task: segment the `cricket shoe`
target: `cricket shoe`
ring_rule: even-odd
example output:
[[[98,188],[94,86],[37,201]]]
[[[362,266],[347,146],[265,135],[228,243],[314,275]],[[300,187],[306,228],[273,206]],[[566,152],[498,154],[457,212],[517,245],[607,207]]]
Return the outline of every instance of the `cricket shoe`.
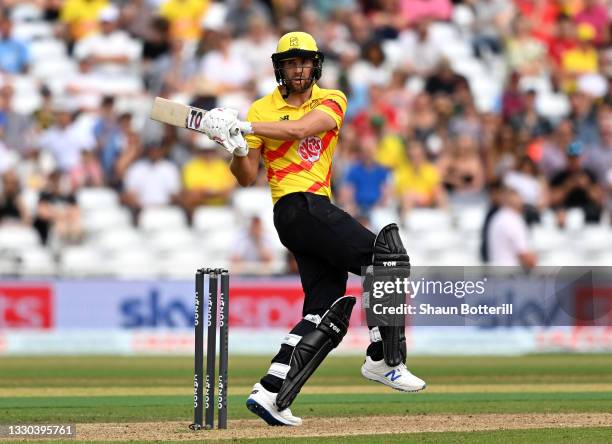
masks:
[[[396,390],[408,392],[414,392],[422,390],[426,388],[426,383],[408,370],[404,363],[400,363],[398,366],[392,367],[387,365],[384,360],[374,361],[367,355],[365,361],[361,369],[361,374],[367,379],[381,383],[390,387]]]
[[[298,426],[302,424],[301,418],[293,416],[289,408],[279,411],[275,403],[277,394],[266,390],[260,383],[256,383],[253,387],[252,391],[245,404],[249,410],[264,420],[268,425],[275,426]]]

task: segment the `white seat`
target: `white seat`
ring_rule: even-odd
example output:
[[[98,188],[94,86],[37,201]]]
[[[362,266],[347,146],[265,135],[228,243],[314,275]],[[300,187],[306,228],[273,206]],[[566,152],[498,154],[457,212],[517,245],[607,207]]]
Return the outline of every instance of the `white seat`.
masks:
[[[109,262],[109,271],[111,275],[121,278],[156,278],[160,276],[161,272],[161,268],[159,265],[159,259],[154,256],[151,251],[145,249],[141,249],[137,251],[131,250],[124,250],[113,256]]]
[[[538,256],[537,265],[542,266],[584,266],[587,258],[582,254],[582,251],[570,251],[566,248],[559,248],[561,249],[550,250],[543,254]]]
[[[565,229],[573,232],[580,231],[585,225],[585,216],[584,211],[580,208],[571,208],[566,211]]]
[[[39,109],[42,103],[42,98],[37,90],[32,90],[27,93],[23,94],[15,94],[11,101],[11,106],[14,112],[22,114],[31,114],[38,109]]]
[[[83,246],[69,247],[62,250],[59,270],[61,275],[70,276],[103,276],[108,274],[108,262],[102,252],[98,249],[88,245]]]
[[[234,226],[235,222],[235,215],[233,209],[226,207],[207,207],[201,206],[196,209],[193,216],[193,226],[195,230],[206,232],[225,228],[229,226]]]
[[[127,249],[131,249],[136,250],[141,248],[146,244],[144,238],[140,232],[131,227],[117,227],[100,233],[92,242],[96,247],[106,252],[111,253],[123,251]]]
[[[53,26],[49,23],[42,21],[38,21],[36,22],[23,22],[14,24],[12,32],[12,36],[17,39],[27,41],[38,39],[51,38],[54,32]]]
[[[15,23],[26,22],[33,22],[38,21],[43,19],[43,12],[38,6],[33,3],[27,2],[22,2],[12,7],[10,14],[11,21]]]
[[[398,223],[398,216],[397,212],[393,209],[389,208],[376,208],[371,211],[370,217],[370,222],[372,229],[373,233],[378,233],[383,227],[391,223]]]
[[[108,230],[114,230],[120,228],[127,228],[131,227],[131,214],[126,208],[116,207],[112,207],[105,209],[101,209],[91,210],[84,212],[83,221],[84,228],[91,233],[102,232]]]
[[[56,59],[52,59],[42,60],[32,66],[32,74],[37,78],[43,80],[55,78],[67,78],[78,71],[77,66],[75,61],[69,58],[58,58]]]
[[[148,244],[157,251],[166,252],[171,252],[184,250],[193,246],[196,240],[196,239],[192,232],[186,228],[182,229],[160,230],[148,238]]]
[[[163,276],[166,277],[182,279],[192,278],[198,268],[227,268],[230,262],[226,260],[220,260],[207,255],[204,251],[192,248],[181,251],[177,251],[162,258],[160,262],[160,266]]]
[[[100,187],[101,188],[84,188],[79,190],[77,194],[77,201],[80,208],[84,211],[103,209],[118,207],[119,203],[119,199],[117,194],[113,189]]]
[[[450,216],[446,211],[438,209],[427,209],[415,208],[405,217],[404,222],[407,229],[413,231],[447,230],[451,228],[451,220]]]
[[[13,250],[21,250],[40,245],[40,238],[37,232],[31,227],[23,225],[2,225],[0,228],[0,250],[6,249]]]
[[[19,255],[20,261],[19,270],[21,275],[30,276],[52,276],[56,274],[56,265],[53,259],[53,257],[49,250],[42,248],[28,248],[28,249],[21,251]]]
[[[30,43],[29,48],[32,60],[32,63],[37,63],[44,60],[59,58],[65,58],[67,55],[67,49],[64,41],[56,39],[42,39],[38,40],[35,40]]]
[[[259,215],[267,212],[271,212],[273,207],[269,189],[265,187],[252,187],[235,190],[233,197],[233,207],[243,216]]]
[[[568,240],[564,233],[559,230],[540,226],[535,226],[532,230],[532,240],[535,249],[540,252],[545,252],[554,250],[562,246],[567,244]]]
[[[481,230],[486,216],[487,209],[483,206],[467,206],[458,208],[456,217],[457,221],[457,227],[464,232],[476,232]]]
[[[226,258],[230,256],[233,250],[233,247],[239,235],[239,231],[234,228],[230,228],[232,229],[220,230],[201,237],[199,243],[204,254],[211,257],[215,257]]]
[[[145,231],[168,230],[179,228],[183,228],[187,226],[187,222],[185,214],[181,208],[172,206],[167,206],[163,207],[151,207],[143,209],[139,218],[139,227]]]

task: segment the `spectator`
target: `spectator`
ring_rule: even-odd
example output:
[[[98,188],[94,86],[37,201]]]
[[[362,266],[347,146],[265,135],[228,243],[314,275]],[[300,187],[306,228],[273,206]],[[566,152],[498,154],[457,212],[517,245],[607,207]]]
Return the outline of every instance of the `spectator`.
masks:
[[[226,23],[230,25],[233,34],[237,36],[242,36],[249,30],[250,24],[254,18],[261,18],[268,22],[271,18],[270,11],[260,0],[236,0],[228,9],[225,19]]]
[[[128,167],[125,175],[124,190],[122,197],[123,203],[129,207],[136,216],[142,208],[153,206],[161,206],[176,203],[181,187],[179,169],[175,164],[165,158],[167,152],[159,141],[150,141],[144,146],[145,156]]]
[[[441,46],[431,35],[429,31],[430,24],[429,20],[422,20],[415,24],[414,29],[405,30],[400,35],[398,42],[402,51],[402,59],[403,69],[408,72],[421,76],[427,76],[432,74],[440,64],[443,59],[443,54]]]
[[[340,202],[347,211],[352,214],[368,214],[375,206],[387,206],[392,192],[391,186],[392,186],[390,173],[388,169],[377,163],[375,159],[376,154],[377,140],[370,136],[362,139],[359,149],[359,156],[357,161],[349,167],[344,181],[344,185],[340,191]]]
[[[582,74],[598,72],[599,64],[597,51],[592,43],[595,36],[595,30],[589,25],[583,24],[578,26],[577,33],[578,43],[575,47],[568,49],[561,54],[561,67],[567,78],[565,84],[565,88],[570,90],[574,88],[573,82],[578,75]]]
[[[131,124],[131,114],[123,114],[118,117],[114,111],[114,98],[110,97],[106,97],[103,102],[99,117],[95,123],[93,129],[93,133],[96,139],[101,164],[105,177],[110,184],[118,184],[118,179],[116,172],[116,164],[126,144],[126,136],[125,132],[128,131]]]
[[[96,143],[94,138],[90,131],[75,123],[74,116],[77,112],[75,107],[71,103],[65,102],[56,102],[54,108],[57,114],[56,124],[42,133],[38,141],[38,145],[44,150],[52,154],[60,170],[66,172],[77,166],[80,160],[80,154],[82,150],[91,150],[95,149]]]
[[[265,272],[274,259],[272,245],[272,241],[265,231],[261,218],[258,216],[254,216],[250,219],[248,228],[237,240],[233,248],[233,252],[231,256],[232,270],[238,274],[248,272],[255,274]]]
[[[488,208],[482,226],[480,233],[480,251],[479,251],[481,260],[485,263],[490,263],[490,255],[488,241],[488,236],[490,224],[493,217],[500,208],[502,204],[503,192],[501,180],[495,179],[488,184],[488,198],[489,196]]]
[[[78,42],[74,49],[75,57],[79,60],[88,59],[93,66],[94,72],[106,74],[107,76],[118,75],[129,75],[133,63],[140,59],[142,49],[140,43],[134,40],[124,31],[118,29],[119,11],[115,6],[109,6],[101,11],[99,15],[100,26],[100,32],[94,33]]]
[[[409,23],[419,23],[426,20],[436,20],[445,21],[450,18],[452,10],[452,3],[448,0],[399,0],[401,16]]]
[[[608,9],[603,1],[599,0],[584,0],[583,7],[574,17],[574,21],[578,26],[586,24],[590,26],[595,32],[593,41],[597,46],[601,46],[607,42],[609,37],[609,18]]]
[[[94,151],[85,149],[81,151],[80,161],[69,171],[69,176],[72,189],[78,189],[84,187],[100,187],[104,185],[104,176],[102,168],[98,159]]]
[[[603,191],[594,172],[582,166],[583,154],[583,145],[578,142],[573,142],[566,149],[567,163],[566,168],[551,179],[551,203],[556,212],[558,221],[562,227],[565,223],[565,210],[572,208],[579,208],[583,210],[586,223],[596,223],[600,220],[603,204]]]
[[[522,75],[536,76],[542,73],[545,61],[546,49],[542,42],[532,36],[532,27],[527,19],[519,16],[515,20],[513,36],[508,39],[507,46],[507,56],[509,65],[512,70],[517,71]]]
[[[519,194],[510,188],[502,189],[502,207],[491,217],[486,234],[489,264],[496,266],[521,266],[527,269],[535,267],[537,259],[533,249],[530,245],[528,228],[522,216],[522,202]]]
[[[38,192],[45,188],[48,176],[56,169],[56,164],[52,155],[48,152],[41,150],[34,140],[24,146],[26,147],[22,151],[22,159],[17,165],[15,170],[19,177],[21,183],[26,189]]]
[[[227,205],[232,192],[236,187],[236,181],[229,170],[227,161],[223,158],[216,142],[203,135],[199,135],[195,140],[192,159],[185,164],[182,171],[183,189],[183,203],[189,214],[192,214],[196,207],[203,205]]]
[[[18,150],[23,146],[23,142],[24,136],[32,126],[32,120],[31,116],[19,113],[14,110],[12,106],[13,92],[13,87],[9,84],[4,85],[0,85],[0,135],[7,148]]]
[[[472,194],[482,192],[484,184],[484,171],[478,154],[475,140],[469,136],[461,135],[454,139],[454,144],[451,148],[450,153],[445,155],[440,161],[439,165],[442,171],[443,183],[446,189],[451,193]]]
[[[177,39],[189,41],[195,41],[200,37],[201,31],[200,22],[202,17],[208,6],[209,0],[166,0],[161,3],[159,11],[160,15],[170,22],[170,36]]]
[[[21,191],[21,186],[17,174],[13,171],[7,171],[2,176],[2,192],[0,195],[0,224],[11,223],[20,223],[28,226],[31,222]]]
[[[433,96],[437,94],[442,94],[453,95],[460,84],[467,84],[467,80],[464,76],[454,73],[451,68],[449,61],[445,59],[443,59],[435,72],[427,78],[425,89],[427,93]]]
[[[34,227],[38,232],[44,245],[48,243],[52,231],[60,242],[73,243],[77,243],[82,240],[83,234],[80,211],[75,196],[65,178],[58,169],[50,174],[46,188],[40,194],[34,221]]]
[[[557,22],[555,28],[555,34],[550,43],[549,48],[549,56],[556,66],[560,66],[565,52],[576,47],[576,30],[574,24],[569,16],[565,15],[561,15],[557,18]]]
[[[0,72],[4,72],[10,74],[20,74],[27,71],[30,63],[30,56],[28,46],[24,43],[12,37],[12,23],[7,11],[0,11]]]
[[[67,35],[69,40],[73,42],[78,40],[97,31],[99,14],[103,9],[107,8],[110,4],[108,0],[66,0],[63,5],[60,12],[60,19],[67,27]]]
[[[406,213],[415,207],[446,207],[446,195],[441,185],[441,180],[437,169],[434,164],[428,161],[423,144],[416,139],[408,143],[407,154],[408,152],[408,162],[401,168],[397,171],[395,179],[397,193],[400,199],[402,211]]]
[[[209,93],[215,96],[242,91],[252,79],[252,73],[247,61],[242,58],[234,51],[232,51],[232,44],[231,35],[224,31],[218,33],[218,38],[216,48],[204,56],[201,63],[199,73],[201,77],[198,87],[200,90],[204,89]]]
[[[540,211],[548,206],[548,193],[547,184],[544,178],[540,176],[535,162],[527,156],[523,156],[520,160],[515,170],[509,172],[504,176],[503,181],[504,185],[516,191],[520,196],[523,203],[523,211],[526,221],[529,225],[540,221]]]
[[[529,90],[524,95],[521,112],[514,115],[511,120],[511,124],[518,133],[521,140],[526,140],[535,137],[539,137],[550,132],[550,125],[546,118],[545,118],[539,114],[536,108],[536,92],[533,90]]]
[[[565,151],[575,137],[572,122],[568,119],[563,119],[555,129],[552,135],[546,136],[542,146],[542,150],[539,163],[539,169],[543,172],[545,177],[549,180],[558,173],[566,168],[567,157]]]

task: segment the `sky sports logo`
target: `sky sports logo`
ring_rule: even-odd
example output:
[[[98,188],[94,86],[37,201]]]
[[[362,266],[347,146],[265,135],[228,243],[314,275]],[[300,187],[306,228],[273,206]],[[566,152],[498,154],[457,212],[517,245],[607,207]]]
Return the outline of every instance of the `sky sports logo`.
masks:
[[[0,329],[49,329],[53,327],[53,299],[51,286],[43,285],[0,285]]]

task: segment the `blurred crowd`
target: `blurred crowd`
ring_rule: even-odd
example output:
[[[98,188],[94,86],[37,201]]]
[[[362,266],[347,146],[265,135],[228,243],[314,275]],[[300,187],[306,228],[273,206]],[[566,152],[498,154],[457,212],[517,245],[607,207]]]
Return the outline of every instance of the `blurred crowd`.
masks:
[[[333,186],[337,203],[366,222],[376,208],[390,208],[403,217],[416,208],[447,208],[455,203],[486,202],[499,187],[513,190],[520,201],[526,223],[537,223],[543,210],[552,209],[562,227],[567,209],[580,207],[587,222],[597,223],[612,207],[612,58],[609,17],[612,2],[601,0],[309,0],[231,0],[223,2],[204,0],[55,0],[1,1],[0,18],[0,222],[15,221],[34,226],[45,243],[51,230],[69,244],[83,241],[76,195],[82,187],[112,187],[137,220],[141,208],[178,204],[190,217],[199,206],[229,205],[236,184],[227,167],[227,157],[203,136],[153,124],[146,118],[152,97],[159,95],[203,107],[226,106],[239,109],[244,117],[251,101],[271,91],[276,85],[270,57],[281,34],[298,29],[313,34],[325,56],[321,86],[342,89],[349,98],[348,110],[335,156]],[[266,185],[263,170],[257,184]]]

